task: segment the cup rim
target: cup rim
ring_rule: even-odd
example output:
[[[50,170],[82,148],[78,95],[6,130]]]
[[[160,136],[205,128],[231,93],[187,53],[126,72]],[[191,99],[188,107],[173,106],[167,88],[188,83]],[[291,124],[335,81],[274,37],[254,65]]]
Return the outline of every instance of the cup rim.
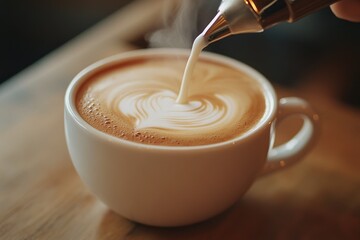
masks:
[[[152,145],[143,143],[139,143],[119,138],[101,131],[86,122],[80,115],[76,107],[76,93],[84,81],[97,72],[112,65],[116,65],[123,61],[134,59],[141,57],[160,56],[175,56],[179,57],[183,56],[188,57],[190,53],[190,49],[164,48],[155,48],[151,49],[143,49],[120,53],[100,60],[90,65],[77,74],[70,83],[65,94],[65,109],[70,115],[73,120],[83,129],[95,136],[106,141],[111,141],[112,143],[119,144],[138,149],[173,150],[183,151],[194,150],[204,150],[233,145],[245,141],[253,136],[255,136],[271,124],[277,110],[277,106],[276,101],[277,97],[274,89],[266,77],[253,68],[239,61],[219,54],[203,51],[200,56],[199,60],[203,59],[221,63],[234,68],[239,69],[254,79],[259,82],[264,91],[263,92],[265,99],[265,112],[261,119],[248,131],[235,138],[230,139],[226,141],[203,145],[180,146]]]

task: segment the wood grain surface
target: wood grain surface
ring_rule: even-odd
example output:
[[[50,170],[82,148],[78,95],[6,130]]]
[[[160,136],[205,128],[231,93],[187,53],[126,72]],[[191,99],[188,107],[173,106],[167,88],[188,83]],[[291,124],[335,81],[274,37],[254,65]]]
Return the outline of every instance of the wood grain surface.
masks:
[[[125,239],[267,239],[360,239],[360,112],[339,102],[332,94],[337,89],[336,84],[328,91],[323,91],[322,81],[341,82],[342,74],[338,68],[333,68],[331,61],[309,74],[307,84],[292,90],[276,88],[279,96],[298,96],[307,99],[318,110],[322,120],[322,134],[316,147],[302,162],[288,169],[259,179],[238,203],[222,214],[210,220],[190,226],[175,228],[159,228],[133,223],[112,212],[92,195],[81,182],[72,165],[65,143],[63,123],[63,99],[66,88],[74,75],[87,65],[106,56],[136,48],[130,42],[154,27],[159,14],[160,0],[136,2],[107,19],[24,71],[0,87],[0,240],[38,239],[114,240]],[[280,142],[290,137],[298,126],[296,121],[287,121],[278,132]],[[142,18],[137,18],[133,21],[126,21],[133,14],[141,14]],[[117,26],[121,27],[114,31]]]

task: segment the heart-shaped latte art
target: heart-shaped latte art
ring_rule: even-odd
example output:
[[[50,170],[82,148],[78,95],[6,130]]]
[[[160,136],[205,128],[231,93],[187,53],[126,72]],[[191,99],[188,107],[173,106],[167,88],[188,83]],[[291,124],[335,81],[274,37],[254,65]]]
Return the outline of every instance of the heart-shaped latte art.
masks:
[[[133,139],[140,133],[145,136],[149,133],[167,137],[176,136],[181,138],[192,139],[196,136],[204,139],[208,136],[223,139],[227,136],[233,136],[244,129],[248,129],[254,121],[254,115],[257,111],[256,102],[263,104],[263,97],[259,85],[243,73],[229,67],[221,66],[211,62],[198,62],[189,85],[188,98],[185,103],[176,103],[180,87],[183,72],[185,67],[186,59],[166,61],[166,59],[156,59],[116,68],[94,77],[84,89],[84,98],[87,102],[84,109],[87,113],[90,122],[109,132],[121,137],[123,133],[129,138]],[[86,110],[86,106],[90,107],[95,104],[96,108],[91,112]]]

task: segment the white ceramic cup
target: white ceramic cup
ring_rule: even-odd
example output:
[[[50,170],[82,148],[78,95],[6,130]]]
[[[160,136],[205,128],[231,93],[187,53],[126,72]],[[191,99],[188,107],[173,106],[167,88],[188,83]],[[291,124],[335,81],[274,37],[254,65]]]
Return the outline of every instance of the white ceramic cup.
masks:
[[[285,98],[278,101],[275,93],[269,82],[255,70],[244,64],[226,57],[209,53],[202,53],[203,58],[231,66],[249,75],[261,84],[266,101],[266,109],[263,118],[250,130],[244,134],[229,141],[214,144],[197,146],[158,146],[142,144],[121,139],[97,130],[82,119],[75,106],[75,97],[79,88],[89,76],[113,64],[136,58],[159,56],[188,56],[190,51],[173,49],[150,49],[124,53],[98,62],[86,68],[76,76],[68,87],[65,98],[65,123],[66,139],[71,158],[76,169],[81,178],[91,191],[104,203],[114,211],[131,220],[146,224],[158,226],[174,226],[185,225],[204,220],[220,213],[235,203],[247,190],[255,179],[262,175],[282,168],[301,159],[308,151],[313,144],[318,128],[318,116],[306,102],[298,98]],[[272,147],[276,125],[280,120],[295,115],[304,119],[302,129],[288,142],[280,146]]]

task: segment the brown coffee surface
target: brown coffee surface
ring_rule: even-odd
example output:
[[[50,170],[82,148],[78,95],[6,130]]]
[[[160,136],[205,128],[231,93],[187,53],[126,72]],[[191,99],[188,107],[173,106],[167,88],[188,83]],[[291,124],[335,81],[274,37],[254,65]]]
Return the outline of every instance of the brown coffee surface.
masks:
[[[200,60],[194,70],[189,89],[188,100],[187,104],[177,104],[176,101],[187,58],[159,57],[142,58],[129,60],[106,68],[89,77],[78,90],[76,98],[76,107],[82,118],[93,127],[103,132],[119,138],[139,143],[169,146],[189,146],[213,144],[233,139],[245,133],[255,126],[264,115],[266,104],[262,88],[259,83],[247,75],[235,68],[206,60]]]

